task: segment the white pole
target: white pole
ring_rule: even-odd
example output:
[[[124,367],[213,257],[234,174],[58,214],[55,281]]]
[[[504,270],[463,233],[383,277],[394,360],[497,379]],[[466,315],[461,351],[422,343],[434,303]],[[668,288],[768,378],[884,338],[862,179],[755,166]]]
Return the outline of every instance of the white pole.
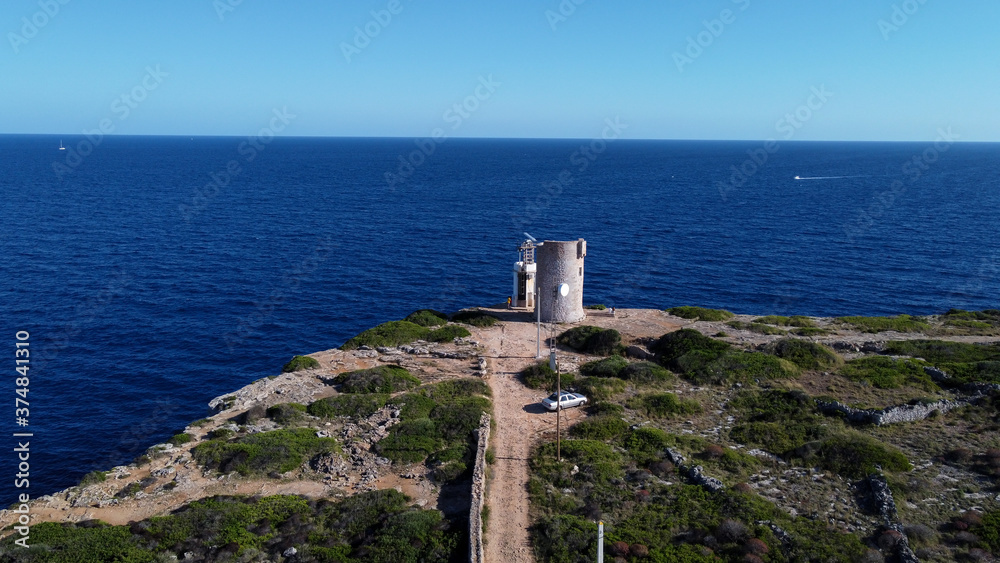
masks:
[[[541,359],[540,348],[540,307],[538,286],[536,282],[535,289],[535,305],[537,316],[537,327],[536,344],[537,342],[536,351],[536,359]]]
[[[603,521],[599,521],[598,535],[597,558],[597,563],[603,563],[603,548],[604,534]]]

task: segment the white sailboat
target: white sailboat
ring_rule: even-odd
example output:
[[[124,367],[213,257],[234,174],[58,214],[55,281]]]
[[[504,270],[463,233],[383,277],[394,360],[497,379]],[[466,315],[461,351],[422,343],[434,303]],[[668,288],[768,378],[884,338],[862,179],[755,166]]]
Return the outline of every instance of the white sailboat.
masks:
[[[66,150],[64,146],[63,147],[63,142],[64,141],[60,140],[60,145],[59,150],[61,151]]]

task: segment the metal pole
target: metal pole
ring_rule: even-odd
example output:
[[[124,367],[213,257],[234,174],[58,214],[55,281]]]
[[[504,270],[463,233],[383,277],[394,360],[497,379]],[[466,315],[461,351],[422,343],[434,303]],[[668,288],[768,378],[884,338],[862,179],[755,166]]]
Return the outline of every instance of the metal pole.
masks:
[[[535,292],[535,307],[537,316],[536,355],[536,359],[541,359],[540,350],[540,311],[539,292],[537,283],[536,279]]]
[[[561,461],[561,433],[560,429],[561,407],[561,376],[557,363],[556,367],[557,381],[557,453],[557,461]]]
[[[598,535],[597,558],[597,563],[603,563],[603,546],[604,532],[603,521],[599,521]]]

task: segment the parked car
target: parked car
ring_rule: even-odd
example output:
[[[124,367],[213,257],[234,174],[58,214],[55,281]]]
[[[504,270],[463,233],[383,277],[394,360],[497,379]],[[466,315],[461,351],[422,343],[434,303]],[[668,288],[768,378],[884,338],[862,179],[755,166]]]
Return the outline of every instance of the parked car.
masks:
[[[588,400],[584,395],[576,393],[566,392],[562,392],[561,398],[558,402],[563,409],[571,407],[581,406],[586,404]],[[558,396],[555,392],[541,401],[542,405],[549,411],[553,411],[557,410],[557,402]]]

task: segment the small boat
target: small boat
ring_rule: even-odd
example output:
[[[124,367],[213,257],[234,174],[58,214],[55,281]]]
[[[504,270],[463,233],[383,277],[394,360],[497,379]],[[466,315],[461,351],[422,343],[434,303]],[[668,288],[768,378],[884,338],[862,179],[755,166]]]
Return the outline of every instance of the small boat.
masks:
[[[64,141],[60,140],[60,145],[59,150],[61,151],[66,150],[64,146],[63,147],[63,142]]]

